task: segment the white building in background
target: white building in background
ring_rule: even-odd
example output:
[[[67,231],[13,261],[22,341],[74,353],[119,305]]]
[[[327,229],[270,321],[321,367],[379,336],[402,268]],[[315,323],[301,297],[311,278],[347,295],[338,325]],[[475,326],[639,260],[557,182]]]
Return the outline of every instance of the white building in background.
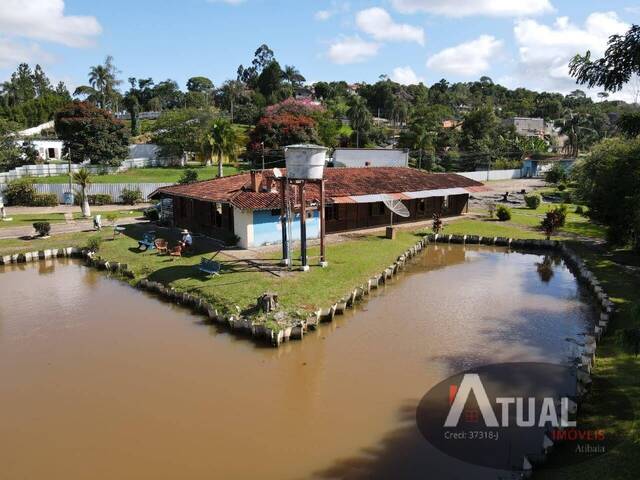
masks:
[[[546,131],[546,125],[543,118],[515,117],[504,120],[504,124],[510,126],[514,126],[516,133],[519,135],[527,137],[535,137],[544,138]]]
[[[40,125],[20,131],[16,134],[18,138],[17,143],[21,146],[25,140],[31,142],[38,152],[39,156],[41,160],[58,160],[62,158],[63,154],[63,142],[54,137],[47,138],[42,135],[45,130],[53,130],[54,126],[54,121],[50,121]]]
[[[336,148],[333,154],[333,163],[335,167],[408,167],[409,163],[409,151],[398,149],[354,148]]]

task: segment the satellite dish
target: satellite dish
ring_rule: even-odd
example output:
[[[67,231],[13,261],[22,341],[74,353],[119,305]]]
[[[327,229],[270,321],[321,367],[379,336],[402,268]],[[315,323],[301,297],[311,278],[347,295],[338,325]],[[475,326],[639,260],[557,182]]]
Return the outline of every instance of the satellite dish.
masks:
[[[278,168],[274,168],[273,171],[274,177],[277,178],[282,178],[282,173],[280,169]]]
[[[384,205],[393,213],[401,217],[406,218],[410,216],[410,213],[406,206],[403,204],[401,200],[396,200],[389,196],[385,196],[383,200]]]

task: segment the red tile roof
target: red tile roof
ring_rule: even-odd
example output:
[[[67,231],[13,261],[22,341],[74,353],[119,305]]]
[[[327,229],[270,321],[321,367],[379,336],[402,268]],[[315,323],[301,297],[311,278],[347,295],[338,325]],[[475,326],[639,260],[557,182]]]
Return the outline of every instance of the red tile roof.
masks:
[[[325,192],[327,203],[332,203],[333,199],[352,196],[383,194],[391,194],[453,188],[462,188],[475,189],[482,187],[481,183],[453,173],[428,173],[417,169],[402,167],[377,167],[373,168],[325,168]],[[228,203],[242,209],[274,209],[280,207],[279,182],[273,182],[273,191],[251,192],[251,173],[242,173],[232,176],[198,182],[186,185],[177,185],[158,189],[152,196],[168,195],[184,197],[213,202]],[[319,190],[316,184],[308,184],[305,191],[309,201],[317,201],[319,197]],[[274,177],[272,170],[266,170],[262,176],[262,187],[266,188]],[[282,173],[286,175],[286,169],[281,169]]]

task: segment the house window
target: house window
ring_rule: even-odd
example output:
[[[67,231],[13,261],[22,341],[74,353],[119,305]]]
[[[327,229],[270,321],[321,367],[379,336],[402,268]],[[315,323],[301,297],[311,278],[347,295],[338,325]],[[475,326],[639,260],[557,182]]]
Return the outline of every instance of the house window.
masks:
[[[418,212],[422,214],[424,214],[426,210],[426,200],[424,199],[419,199],[418,202]]]
[[[56,158],[55,151],[55,149],[53,148],[48,148],[48,158]]]
[[[383,216],[385,213],[385,207],[384,203],[380,202],[376,202],[378,203],[373,203],[369,204],[369,212],[370,216]]]
[[[338,205],[336,204],[332,204],[334,205],[325,206],[325,220],[339,220],[339,212]]]
[[[449,196],[445,196],[443,200],[443,211],[446,211],[449,207]]]

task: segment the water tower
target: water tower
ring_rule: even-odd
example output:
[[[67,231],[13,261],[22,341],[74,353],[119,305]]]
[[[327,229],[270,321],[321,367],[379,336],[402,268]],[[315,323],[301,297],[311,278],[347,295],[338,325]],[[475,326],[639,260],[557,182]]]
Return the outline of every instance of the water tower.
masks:
[[[301,258],[303,271],[309,271],[307,255],[306,222],[306,215],[307,209],[305,188],[307,184],[318,184],[319,192],[320,250],[320,266],[327,267],[324,242],[325,230],[324,169],[327,148],[321,146],[308,144],[286,146],[285,151],[285,158],[287,173],[281,180],[282,214],[283,263],[291,266],[291,258],[292,220],[296,213],[296,206],[299,206],[301,236]]]

